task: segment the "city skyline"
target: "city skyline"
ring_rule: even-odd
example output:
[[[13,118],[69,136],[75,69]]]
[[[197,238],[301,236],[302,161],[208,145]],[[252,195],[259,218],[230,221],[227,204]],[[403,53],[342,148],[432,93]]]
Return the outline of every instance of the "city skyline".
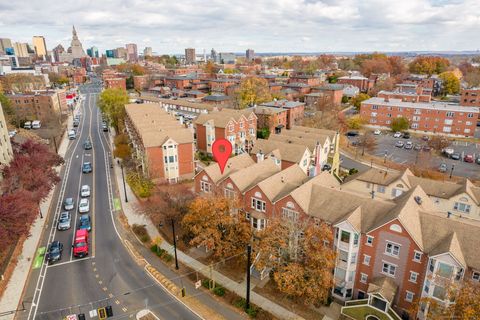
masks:
[[[407,0],[400,3],[389,3],[379,0],[357,2],[352,0],[297,1],[289,0],[274,3],[269,0],[256,3],[254,8],[221,0],[202,4],[202,10],[193,10],[195,2],[187,2],[171,4],[139,1],[82,4],[69,1],[48,5],[49,1],[40,4],[20,1],[0,5],[0,37],[9,38],[16,42],[31,42],[34,35],[44,35],[49,51],[59,43],[67,47],[71,37],[71,28],[75,23],[80,39],[85,47],[97,46],[101,52],[135,42],[139,48],[153,47],[153,51],[162,54],[182,54],[187,47],[197,48],[197,55],[214,47],[217,51],[244,52],[248,48],[254,49],[256,53],[269,52],[295,52],[424,51],[448,51],[479,50],[479,46],[471,41],[480,31],[480,2],[473,0]],[[110,9],[116,7],[115,13]]]

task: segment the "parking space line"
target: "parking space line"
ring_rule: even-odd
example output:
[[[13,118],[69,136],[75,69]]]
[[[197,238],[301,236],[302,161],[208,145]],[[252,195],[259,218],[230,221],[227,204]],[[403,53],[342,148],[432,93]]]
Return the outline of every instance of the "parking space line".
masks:
[[[51,265],[46,266],[49,268],[51,268],[56,267],[64,265],[73,263],[80,262],[84,260],[88,260],[93,258],[91,257],[85,257],[83,258],[82,258],[71,260],[64,262],[59,263]]]

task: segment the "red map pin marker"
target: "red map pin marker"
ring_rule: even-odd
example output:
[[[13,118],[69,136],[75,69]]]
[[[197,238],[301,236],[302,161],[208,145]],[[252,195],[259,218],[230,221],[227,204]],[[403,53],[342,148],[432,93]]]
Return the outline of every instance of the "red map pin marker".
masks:
[[[216,139],[213,144],[212,147],[212,152],[215,160],[218,164],[220,168],[221,174],[223,174],[226,164],[232,152],[232,147],[231,142],[227,140],[222,138],[220,139]]]

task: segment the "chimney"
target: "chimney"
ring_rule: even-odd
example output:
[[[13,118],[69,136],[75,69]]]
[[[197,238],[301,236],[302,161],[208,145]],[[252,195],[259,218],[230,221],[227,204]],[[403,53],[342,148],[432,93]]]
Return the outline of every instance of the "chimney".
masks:
[[[258,163],[264,160],[265,155],[264,154],[260,149],[259,151],[256,155],[257,159],[257,163]]]

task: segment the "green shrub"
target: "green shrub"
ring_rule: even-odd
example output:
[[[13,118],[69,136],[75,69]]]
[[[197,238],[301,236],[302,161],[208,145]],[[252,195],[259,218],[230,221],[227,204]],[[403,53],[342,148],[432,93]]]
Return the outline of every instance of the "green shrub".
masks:
[[[153,182],[146,178],[137,172],[132,171],[127,173],[127,175],[126,180],[133,191],[136,195],[142,198],[146,198],[150,196],[154,186]]]
[[[241,298],[239,299],[234,302],[234,306],[235,306],[239,308],[244,309],[246,304],[246,300],[243,298]]]
[[[225,288],[222,287],[222,286],[218,286],[213,289],[213,293],[218,296],[224,296],[225,294]]]
[[[251,318],[256,318],[258,311],[259,311],[257,307],[251,306],[246,310],[246,312],[249,316]]]
[[[166,252],[167,251],[161,248],[159,248],[156,253],[158,257],[159,257],[161,258]]]
[[[135,223],[132,227],[133,232],[138,236],[141,241],[145,243],[151,241],[150,236],[149,236],[145,226],[136,224]]]
[[[161,257],[167,262],[171,262],[173,260],[173,256],[168,253],[164,252],[163,256]]]
[[[158,248],[156,244],[153,244],[150,248],[151,251],[156,253]]]
[[[202,286],[208,289],[209,289],[209,287],[210,279],[203,279],[202,282]]]

